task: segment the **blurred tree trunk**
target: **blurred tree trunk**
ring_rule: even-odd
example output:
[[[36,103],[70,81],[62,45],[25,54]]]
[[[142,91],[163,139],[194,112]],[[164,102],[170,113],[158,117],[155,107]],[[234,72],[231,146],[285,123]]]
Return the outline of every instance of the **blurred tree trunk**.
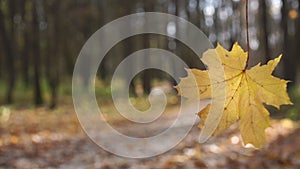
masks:
[[[291,34],[290,30],[292,25],[291,23],[297,21],[289,19],[289,12],[288,3],[284,0],[283,0],[282,13],[282,24],[284,32],[284,49],[283,53],[284,57],[282,58],[284,66],[284,78],[289,79],[287,80],[295,81],[297,65],[297,61],[295,60],[298,56],[299,44],[297,44],[297,39],[295,36],[295,34]],[[294,83],[289,83],[289,85],[293,84]],[[296,30],[296,32],[299,32],[300,31]],[[297,25],[296,26],[295,30],[296,29],[297,29]]]
[[[47,77],[51,92],[50,108],[55,108],[57,104],[58,91],[59,79],[59,73],[60,65],[59,58],[61,58],[62,54],[62,32],[61,25],[62,27],[61,16],[61,11],[62,5],[60,0],[57,0],[53,2],[53,3],[50,7],[46,8],[48,15],[48,20],[49,28],[47,33],[48,39],[48,54],[46,60],[46,71]]]
[[[5,55],[3,51],[4,51],[3,44],[2,45],[2,40],[0,37],[0,79],[4,78],[4,73],[5,75],[4,71],[6,70],[2,67],[5,67],[4,60],[5,62],[4,57]]]
[[[142,77],[144,93],[147,94],[149,94],[151,91],[151,83],[153,79],[153,71],[150,69],[148,69],[144,71]],[[150,48],[151,46],[151,38],[152,38],[150,34],[145,34],[144,39],[144,48]],[[150,12],[153,11],[153,1],[146,1],[144,4],[144,8],[146,12]],[[148,54],[144,60],[145,64],[150,61],[150,57],[152,57]],[[147,30],[147,28],[146,27],[143,29]],[[147,27],[147,23],[145,23],[145,27],[146,25]]]
[[[261,2],[262,8],[261,6],[263,18],[262,25],[263,29],[263,33],[264,39],[263,37],[265,48],[265,54],[266,60],[270,60],[271,58],[271,56],[268,37],[269,32],[268,29],[268,18],[267,9],[268,11],[267,7],[266,3],[268,3],[264,0],[259,1]]]
[[[127,39],[125,39],[127,40],[122,42],[122,43],[124,47],[124,54],[123,52],[124,58],[122,59],[127,59],[125,58],[134,52],[135,44],[136,41],[133,40],[137,39],[132,37]],[[126,1],[122,2],[124,3],[123,6],[124,6],[126,10],[124,14],[124,15],[132,13],[135,10],[134,5],[137,3],[135,2],[129,3]],[[136,86],[134,80],[132,79],[129,86],[129,94],[134,95],[132,96],[137,96],[137,92],[136,94],[135,89]],[[127,72],[129,76],[132,76],[133,71],[134,73],[134,68],[132,65],[129,69],[129,72]],[[132,24],[129,24],[129,25],[131,29]]]
[[[34,73],[34,95],[35,105],[39,105],[43,104],[43,100],[42,95],[40,83],[41,73],[41,69],[40,52],[40,45],[39,26],[37,4],[37,0],[34,0],[33,2],[32,17],[32,48]]]
[[[296,44],[298,44],[297,51],[298,49],[297,54],[299,55],[300,54],[300,50],[299,46],[300,42],[300,13],[299,15],[300,11],[300,0],[298,0],[299,7],[298,8],[298,17],[296,23],[296,27],[297,25],[296,29],[297,33],[296,31],[296,37],[297,41]],[[296,58],[296,63],[297,63],[296,67],[298,68],[296,73],[297,75],[296,74],[297,79],[295,80],[299,80],[300,80],[300,57],[298,56]],[[300,82],[298,81],[298,85]]]
[[[2,43],[4,46],[4,52],[6,56],[7,68],[8,83],[6,97],[6,102],[10,104],[11,103],[13,102],[13,92],[15,84],[15,69],[14,54],[15,56],[14,49],[14,31],[13,24],[9,25],[12,26],[9,28],[11,28],[10,32],[6,29],[5,24],[5,17],[3,12],[0,8],[0,31]],[[13,21],[14,14],[13,5],[14,1],[10,1],[9,6],[10,12],[10,16],[9,23],[12,23]]]
[[[30,22],[29,17],[25,17],[27,16],[26,5],[28,2],[27,0],[23,0],[22,2],[21,0],[21,16],[25,25],[25,27],[23,33],[24,43],[22,51],[22,62],[21,60],[22,68],[22,76],[25,87],[28,87],[29,85],[29,70],[30,52],[30,31],[30,26],[31,26]]]
[[[108,10],[110,9],[106,7],[106,1],[99,1],[98,9],[99,13],[99,24],[102,26],[111,19],[112,15],[108,15],[106,14],[110,14],[111,10]],[[109,67],[110,67],[108,62],[109,60],[107,56],[105,56],[101,62],[99,68],[99,74],[98,72],[99,77],[103,80],[107,80],[106,78],[108,77]],[[101,37],[104,38],[106,37]]]
[[[180,44],[180,42],[175,40],[174,38],[173,43],[174,41],[176,48],[175,46],[175,50],[174,48],[173,51],[176,55],[180,56],[182,55],[181,52],[183,50],[179,50],[183,48],[179,48]],[[174,15],[180,17],[180,6],[181,6],[183,1],[181,1],[181,4],[179,0],[175,0],[175,9],[176,7]],[[175,24],[176,28],[176,37],[179,37],[183,35],[180,35],[180,30],[179,32],[180,26],[179,24],[178,26],[178,22]],[[170,81],[172,86],[178,85],[177,84],[176,80],[180,80],[179,79],[175,79],[171,77],[170,76]],[[172,66],[172,71],[178,72],[178,68],[176,66],[174,61],[171,66]],[[190,65],[189,62],[188,64],[189,60],[188,60],[187,64]],[[188,21],[190,17],[191,16],[188,16]],[[198,18],[197,16],[196,18]],[[174,91],[176,91],[175,89]]]

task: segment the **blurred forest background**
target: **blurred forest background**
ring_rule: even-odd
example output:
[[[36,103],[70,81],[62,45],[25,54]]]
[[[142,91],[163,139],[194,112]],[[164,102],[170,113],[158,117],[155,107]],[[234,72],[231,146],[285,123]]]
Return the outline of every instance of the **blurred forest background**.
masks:
[[[246,37],[245,0],[0,0],[0,168],[52,168],[103,168],[107,169],[124,168],[235,168],[300,168],[300,131],[299,127],[300,97],[300,0],[249,0],[249,26],[251,55],[249,67],[261,62],[263,64],[283,53],[282,61],[273,74],[277,76],[291,81],[288,86],[288,91],[294,105],[281,107],[280,112],[274,108],[268,107],[272,116],[272,127],[266,130],[267,142],[261,151],[244,147],[236,124],[204,144],[198,144],[199,129],[195,126],[185,140],[168,152],[160,156],[149,159],[139,160],[130,160],[114,156],[96,146],[83,132],[76,116],[72,102],[72,77],[74,65],[80,51],[84,44],[92,34],[104,25],[122,16],[139,12],[160,12],[172,14],[183,18],[191,22],[203,31],[215,47],[218,42],[229,50],[236,41],[246,50]],[[192,68],[204,68],[198,57],[186,46],[177,40],[166,36],[150,34],[144,34],[128,38],[120,42],[109,51],[100,65],[95,84],[95,90],[97,98],[102,104],[101,108],[107,121],[116,129],[122,133],[135,136],[153,135],[162,130],[166,124],[172,124],[170,120],[174,115],[178,100],[176,92],[172,87],[175,83],[174,79],[161,71],[150,69],[139,73],[132,82],[130,91],[132,98],[137,98],[133,104],[141,109],[147,109],[146,97],[156,85],[166,85],[165,89],[169,94],[168,102],[172,105],[166,108],[166,112],[154,125],[137,127],[118,116],[111,100],[110,81],[115,69],[122,60],[133,52],[147,48],[158,48],[165,49],[176,54]],[[185,31],[179,31],[178,26],[173,21],[166,25],[166,33],[172,35],[183,32],[182,36],[194,36]],[[185,69],[173,67],[174,71],[183,71]],[[165,61],[164,64],[172,64]]]
[[[94,32],[107,23],[122,16],[134,13],[151,11],[168,13],[184,18],[203,30],[213,44],[220,43],[229,50],[236,40],[246,49],[245,30],[245,0],[153,0],[143,1],[133,0],[129,1],[109,0],[0,0],[0,102],[4,104],[20,103],[24,104],[47,105],[54,107],[58,104],[58,97],[71,94],[71,81],[74,65],[80,50],[85,42]],[[281,77],[292,81],[289,86],[295,86],[299,79],[300,28],[299,23],[299,0],[250,0],[249,5],[249,22],[251,57],[251,66],[260,62],[264,63],[282,53],[284,56],[280,65],[275,74]],[[106,56],[100,66],[98,76],[103,84],[109,84],[111,76],[119,62],[129,54],[140,49],[151,47],[166,49],[183,58],[190,67],[201,67],[201,63],[197,63],[195,54],[177,40],[159,35],[146,34],[131,37],[117,44]],[[169,79],[162,73],[151,69],[140,73],[137,78],[141,85],[144,94],[150,93],[153,80],[158,79]],[[176,25],[170,22],[167,28],[168,33],[176,33]],[[109,93],[110,89],[102,87],[102,94]],[[131,86],[136,88],[136,83]]]

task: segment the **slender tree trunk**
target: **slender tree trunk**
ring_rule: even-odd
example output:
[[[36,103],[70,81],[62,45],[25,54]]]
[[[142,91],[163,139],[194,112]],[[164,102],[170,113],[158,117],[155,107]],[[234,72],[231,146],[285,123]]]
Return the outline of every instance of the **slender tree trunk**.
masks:
[[[151,69],[149,69],[144,71],[142,77],[144,93],[147,94],[149,94],[151,91],[151,83],[153,79],[153,73]],[[151,1],[146,1],[144,4],[145,11],[148,12],[152,11],[153,9],[153,2]],[[144,48],[148,48],[150,47],[150,43],[151,39],[152,38],[150,34],[146,34],[144,40]],[[151,57],[148,53],[146,57],[146,59],[143,61],[147,63],[149,60],[150,62],[150,57]],[[143,29],[147,29],[146,27]],[[144,25],[147,26],[147,25],[148,24]]]
[[[29,85],[29,70],[30,54],[30,37],[28,31],[29,30],[25,30],[24,35],[24,43],[25,45],[22,52],[23,54],[22,62],[23,70],[22,69],[23,77],[23,82],[27,88]]]
[[[4,57],[5,55],[3,51],[4,51],[3,44],[2,43],[2,39],[0,39],[0,79],[4,78],[4,73],[5,75],[4,71],[5,71],[4,67],[5,67],[4,61]]]
[[[295,64],[296,62],[296,69],[297,67],[296,71],[295,80],[299,85],[300,83],[300,57],[298,56],[294,59],[296,59]],[[298,16],[296,23],[296,37],[297,41],[296,44],[299,45],[300,43],[300,17],[298,13]],[[298,54],[300,53],[300,49],[298,45],[297,50],[296,54],[297,53]],[[300,10],[300,5],[299,4],[298,10],[299,13]],[[299,3],[300,4],[300,0],[298,0],[298,5]]]
[[[58,90],[59,78],[59,73],[60,65],[59,61],[58,61],[61,55],[61,45],[62,47],[61,41],[62,43],[61,34],[61,30],[60,28],[62,23],[61,22],[60,15],[61,9],[60,2],[62,1],[56,0],[55,0],[53,4],[52,5],[45,8],[47,12],[47,15],[49,28],[47,32],[48,41],[47,44],[47,56],[45,60],[46,74],[47,80],[50,88],[50,92],[51,98],[49,107],[52,109],[56,107],[57,103]]]
[[[266,60],[270,60],[271,59],[271,55],[270,50],[268,39],[268,18],[267,9],[268,11],[267,7],[266,3],[268,3],[264,0],[261,1],[262,9],[263,20],[262,22],[263,32],[264,38],[265,52]]]
[[[29,87],[29,70],[30,52],[30,22],[28,18],[26,18],[26,6],[27,0],[23,0],[22,2],[21,0],[21,15],[24,23],[25,21],[26,25],[26,26],[23,32],[24,44],[23,48],[21,52],[22,52],[22,58],[21,62],[22,74],[23,82],[25,86],[25,87]]]
[[[289,27],[290,22],[294,22],[287,17],[289,16],[288,13],[287,3],[283,0],[282,15],[282,24],[284,32],[284,49],[283,53],[284,57],[282,58],[284,66],[284,78],[293,81],[295,81],[296,67],[297,64],[295,58],[297,58],[297,53],[296,53],[299,47],[296,40],[295,35],[290,35],[289,32]],[[292,83],[287,84],[290,86]]]
[[[2,43],[4,46],[4,52],[6,56],[7,66],[8,82],[8,86],[6,96],[6,102],[10,104],[11,103],[13,102],[13,91],[15,83],[15,70],[14,57],[13,46],[13,42],[12,37],[13,39],[12,33],[14,32],[8,33],[8,32],[5,28],[4,14],[0,9],[0,33],[2,38]]]
[[[35,105],[39,105],[43,104],[43,100],[42,95],[40,83],[41,72],[40,68],[41,64],[40,57],[40,50],[39,29],[39,25],[37,9],[37,1],[35,0],[33,1],[32,18],[32,48],[34,72],[34,95]]]
[[[26,6],[27,0],[24,0],[19,2],[21,16],[22,18],[22,23],[23,23],[27,26],[25,26],[23,31],[22,32],[22,37],[24,40],[24,46],[23,44],[20,52],[21,60],[21,70],[22,70],[21,74],[24,85],[27,87],[29,86],[29,73],[30,47],[30,22],[28,18],[25,13],[29,11],[26,11]]]

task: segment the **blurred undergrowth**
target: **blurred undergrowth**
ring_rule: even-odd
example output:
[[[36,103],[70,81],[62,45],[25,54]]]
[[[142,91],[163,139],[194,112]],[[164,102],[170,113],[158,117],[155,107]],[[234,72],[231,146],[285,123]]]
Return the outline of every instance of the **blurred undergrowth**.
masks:
[[[4,82],[0,82],[0,107],[2,111],[4,107],[9,107],[13,109],[26,108],[35,108],[34,104],[32,100],[34,92],[33,91],[33,86],[25,86],[20,82],[16,83],[16,88],[14,92],[14,98],[19,101],[11,105],[5,105],[5,97],[4,99],[6,88]],[[272,118],[288,118],[294,120],[300,120],[300,86],[296,83],[289,88],[289,95],[294,105],[285,106],[281,106],[280,110],[270,106],[265,106],[270,110]],[[104,105],[104,109],[105,113],[109,113],[115,114],[117,112],[113,105],[113,101],[111,97],[111,89],[109,83],[106,83],[100,80],[95,80],[95,92],[97,100],[100,106]],[[72,84],[71,79],[65,79],[61,84],[59,88],[58,107],[64,105],[72,105]],[[139,110],[143,111],[148,109],[150,106],[147,94],[138,97],[131,94],[130,100],[132,105]],[[167,106],[172,107],[172,106],[180,104],[180,100],[176,93],[172,92],[167,94]],[[45,104],[50,101],[51,97],[49,86],[43,78],[41,85],[43,91],[43,96],[45,100]],[[156,82],[157,84],[160,84],[160,82]]]

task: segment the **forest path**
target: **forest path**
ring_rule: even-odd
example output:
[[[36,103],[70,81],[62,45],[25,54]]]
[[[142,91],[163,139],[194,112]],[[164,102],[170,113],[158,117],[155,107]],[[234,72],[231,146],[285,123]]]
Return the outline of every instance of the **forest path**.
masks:
[[[119,157],[105,151],[92,142],[82,130],[74,113],[72,107],[65,107],[52,111],[44,108],[13,110],[8,121],[1,123],[0,130],[0,169],[18,168],[22,169],[45,168],[49,169],[53,168],[70,169],[91,169],[96,168],[109,169],[122,168],[126,169],[171,168],[185,168],[189,169],[198,168],[300,168],[300,133],[299,124],[286,119],[278,120],[272,120],[272,128],[267,129],[267,143],[261,151],[256,150],[252,148],[246,148],[242,146],[242,142],[236,125],[234,125],[223,133],[215,137],[212,137],[208,142],[201,144],[197,142],[200,131],[195,125],[185,139],[172,149],[164,154],[152,158],[142,159],[131,159]],[[139,129],[126,122],[113,123],[113,125],[125,134],[139,135],[154,134],[165,129],[174,119],[173,115],[168,115],[163,120],[165,124],[152,126],[148,132]]]

